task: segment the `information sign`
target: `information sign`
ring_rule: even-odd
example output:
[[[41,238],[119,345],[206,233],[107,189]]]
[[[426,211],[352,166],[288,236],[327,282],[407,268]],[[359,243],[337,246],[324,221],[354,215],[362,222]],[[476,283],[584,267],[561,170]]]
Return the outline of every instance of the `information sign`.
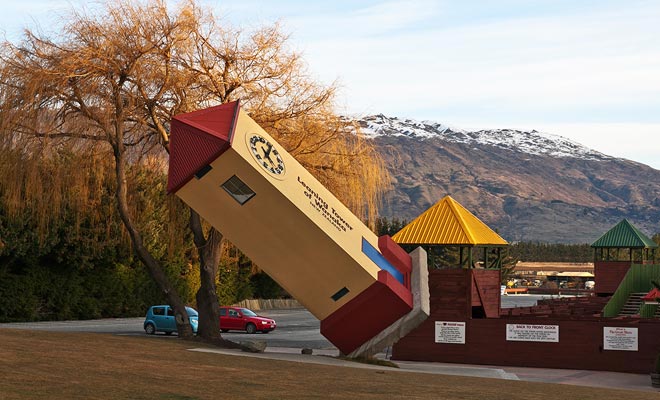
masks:
[[[638,351],[638,328],[620,327],[603,327],[603,349],[606,350],[631,351]]]
[[[506,340],[509,341],[543,342],[559,342],[559,325],[546,325],[524,324],[506,324]]]
[[[465,344],[465,337],[466,327],[465,322],[437,321],[435,323],[435,342],[438,343]]]

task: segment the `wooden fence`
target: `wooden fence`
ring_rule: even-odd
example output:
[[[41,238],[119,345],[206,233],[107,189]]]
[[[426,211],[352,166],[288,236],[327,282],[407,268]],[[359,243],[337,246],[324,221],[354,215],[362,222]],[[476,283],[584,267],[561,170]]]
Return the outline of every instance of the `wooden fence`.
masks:
[[[234,306],[247,308],[253,310],[283,309],[303,308],[302,306],[297,300],[293,299],[247,299],[237,303]]]

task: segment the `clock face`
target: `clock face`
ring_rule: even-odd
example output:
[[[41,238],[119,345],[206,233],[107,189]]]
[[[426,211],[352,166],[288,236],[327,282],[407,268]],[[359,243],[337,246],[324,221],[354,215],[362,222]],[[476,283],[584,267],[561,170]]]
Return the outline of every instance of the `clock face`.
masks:
[[[285,170],[284,162],[279,152],[268,140],[261,136],[256,134],[249,136],[249,146],[252,154],[259,164],[267,171],[275,175],[281,176]]]

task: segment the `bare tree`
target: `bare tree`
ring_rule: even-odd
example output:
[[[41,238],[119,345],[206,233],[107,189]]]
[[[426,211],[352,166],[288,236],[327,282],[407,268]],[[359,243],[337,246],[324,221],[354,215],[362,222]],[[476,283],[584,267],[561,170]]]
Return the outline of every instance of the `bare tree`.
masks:
[[[275,24],[247,34],[228,25],[221,26],[212,13],[192,0],[181,3],[174,12],[169,11],[164,0],[145,2],[122,0],[109,3],[97,14],[72,11],[59,34],[52,38],[28,29],[21,43],[4,42],[0,55],[0,112],[2,141],[21,146],[38,145],[39,149],[66,141],[77,144],[79,150],[96,154],[107,152],[113,159],[118,212],[139,257],[174,308],[180,334],[189,335],[190,329],[183,304],[148,248],[131,212],[127,168],[152,157],[165,157],[169,146],[168,125],[172,115],[239,99],[251,115],[355,212],[366,220],[375,221],[379,197],[390,181],[385,168],[371,144],[359,135],[355,126],[335,114],[333,103],[337,86],[321,86],[309,77],[299,55],[287,48],[287,38]],[[197,297],[200,319],[199,334],[210,339],[220,338],[216,285],[223,235],[203,222],[194,211],[190,210],[189,225],[198,251],[201,285]]]

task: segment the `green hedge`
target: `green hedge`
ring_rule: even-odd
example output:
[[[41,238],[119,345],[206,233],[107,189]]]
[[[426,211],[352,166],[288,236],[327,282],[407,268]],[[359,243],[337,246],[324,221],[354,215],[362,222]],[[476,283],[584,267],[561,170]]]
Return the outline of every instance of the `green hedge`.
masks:
[[[0,270],[0,322],[15,322],[45,320],[89,319],[111,317],[126,317],[143,315],[149,305],[163,301],[160,293],[142,267],[132,268],[117,264],[114,268],[90,271],[80,271],[73,269],[62,271],[54,271],[48,268],[32,267],[21,275]]]

